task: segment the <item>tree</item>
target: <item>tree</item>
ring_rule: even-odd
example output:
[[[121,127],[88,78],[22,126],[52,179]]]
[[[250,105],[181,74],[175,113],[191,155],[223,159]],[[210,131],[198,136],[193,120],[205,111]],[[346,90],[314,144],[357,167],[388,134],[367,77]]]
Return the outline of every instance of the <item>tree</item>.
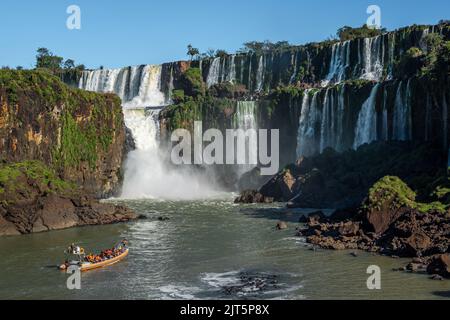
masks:
[[[207,57],[211,58],[215,57],[216,53],[215,50],[210,48],[210,50],[209,48],[205,54]]]
[[[36,61],[36,68],[45,68],[50,70],[54,72],[59,70],[63,61],[63,57],[56,56],[46,48],[38,48],[37,52]]]
[[[76,69],[80,71],[84,71],[86,68],[84,64],[80,64],[76,66]]]
[[[223,57],[227,56],[229,54],[224,50],[220,49],[216,51],[215,56],[218,57],[222,58]]]
[[[199,55],[199,53],[200,53],[198,48],[194,48],[190,43],[187,48],[188,48],[187,55],[191,57],[190,58],[191,62],[194,58],[195,57]]]
[[[336,35],[337,37],[340,41],[344,41],[351,40],[357,38],[365,38],[374,37],[382,34],[386,32],[386,28],[377,29],[369,28],[365,23],[362,27],[358,28],[353,28],[349,26],[345,26],[339,29],[338,30]]]
[[[71,59],[67,59],[64,63],[64,69],[74,69],[75,67],[75,61]]]

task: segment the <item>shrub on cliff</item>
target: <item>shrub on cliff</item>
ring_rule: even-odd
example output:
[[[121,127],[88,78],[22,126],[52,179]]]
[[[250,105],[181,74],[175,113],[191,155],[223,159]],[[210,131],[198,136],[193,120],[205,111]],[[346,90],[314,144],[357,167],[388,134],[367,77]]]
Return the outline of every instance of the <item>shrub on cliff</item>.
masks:
[[[202,77],[201,72],[199,68],[190,68],[181,76],[181,80],[185,95],[190,96],[194,98],[198,98],[200,96],[205,96],[206,87]]]
[[[37,159],[54,168],[66,179],[82,184],[86,183],[86,188],[97,189],[105,188],[106,192],[117,185],[119,178],[114,175],[120,171],[123,140],[125,136],[120,98],[112,94],[103,94],[74,89],[66,85],[56,76],[41,70],[0,70],[0,98],[3,103],[0,113],[0,144],[0,157],[11,162],[17,162],[33,159]],[[113,176],[114,183],[108,182],[106,175]]]
[[[412,208],[416,206],[415,200],[416,198],[416,193],[409,188],[400,178],[393,176],[385,176],[372,186],[369,191],[367,200],[363,206],[366,210],[380,210],[384,203],[389,202],[391,209],[397,209],[404,206]]]
[[[22,194],[28,193],[30,188],[37,188],[41,192],[65,194],[63,193],[71,193],[76,190],[74,185],[60,179],[54,170],[40,161],[26,161],[22,162],[4,164],[0,165],[0,200],[3,202],[10,202],[14,201],[16,192],[20,192]]]
[[[337,37],[338,37],[340,41],[345,41],[354,39],[359,38],[368,38],[377,36],[382,34],[386,32],[386,29],[382,28],[384,29],[369,28],[366,24],[361,27],[357,28],[353,28],[348,26],[345,26],[337,30]]]
[[[404,55],[398,60],[394,66],[394,74],[399,77],[404,77],[409,78],[417,74],[424,65],[425,56],[421,49],[415,47],[411,47],[413,48],[408,49]]]

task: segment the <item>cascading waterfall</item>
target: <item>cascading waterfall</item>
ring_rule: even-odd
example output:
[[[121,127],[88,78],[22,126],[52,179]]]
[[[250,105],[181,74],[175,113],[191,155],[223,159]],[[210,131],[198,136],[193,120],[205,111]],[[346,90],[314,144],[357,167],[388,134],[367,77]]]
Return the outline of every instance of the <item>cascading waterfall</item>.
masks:
[[[363,104],[358,117],[355,133],[355,138],[353,147],[356,149],[360,146],[366,143],[369,143],[377,139],[377,124],[376,105],[376,101],[378,90],[380,85],[378,82],[373,88],[368,99]]]
[[[331,82],[335,83],[340,82],[346,79],[346,71],[350,64],[350,41],[346,41],[341,43],[337,43],[332,46],[332,52],[330,65],[328,74],[325,81],[323,83],[324,86]]]
[[[410,95],[410,80],[405,84],[402,80],[398,86],[395,100],[393,122],[393,139],[403,141],[411,140],[412,136],[411,116]]]
[[[236,68],[235,59],[235,55],[232,55],[230,61],[229,67],[229,71],[227,74],[227,81],[232,83],[235,82],[236,78]]]
[[[316,146],[316,128],[317,124],[320,120],[320,116],[317,109],[318,99],[318,93],[317,91],[313,93],[312,97],[310,97],[310,90],[305,90],[304,97],[302,103],[301,115],[300,115],[297,150],[298,157],[305,156],[309,156],[315,154],[317,149]]]
[[[166,105],[166,98],[165,94],[161,90],[161,78],[162,66],[148,65],[143,68],[138,95],[128,102],[123,105],[127,108],[152,107],[162,106]]]
[[[250,137],[246,137],[246,143],[245,150],[246,158],[245,165],[238,166],[238,173],[242,174],[251,170],[257,166],[258,152],[258,143],[257,130],[258,128],[256,116],[256,111],[257,105],[255,101],[238,101],[236,107],[236,111],[234,115],[234,129],[250,130],[254,130],[255,134],[256,134],[253,140],[248,138]]]
[[[216,58],[214,58],[210,66],[208,74],[206,84],[207,82],[207,87],[209,88],[214,85],[218,83],[219,83],[220,69],[220,58],[218,57]]]
[[[381,79],[383,71],[383,63],[382,58],[384,50],[382,46],[383,40],[382,36],[378,36],[373,38],[364,38],[363,55],[363,69],[360,78],[368,80],[372,80],[377,81]]]
[[[169,160],[164,157],[165,153],[160,151],[159,136],[159,113],[166,105],[168,101],[165,94],[161,91],[161,78],[162,66],[148,65],[124,69],[85,71],[79,85],[82,89],[103,92],[114,92],[122,98],[123,111],[125,124],[131,132],[135,145],[135,150],[128,153],[125,163],[125,171],[121,197],[131,199],[149,198],[168,199],[197,199],[206,198],[218,195],[209,178],[201,176],[189,170],[181,170],[169,167]]]
[[[320,149],[321,153],[327,147],[332,146],[331,141],[332,134],[333,130],[333,109],[334,105],[333,100],[333,96],[328,88],[325,93],[325,99],[324,97],[322,116],[321,128]]]
[[[256,91],[260,92],[263,88],[264,74],[264,57],[262,54],[259,59],[257,72],[256,77]]]
[[[384,90],[383,97],[383,104],[382,123],[382,138],[384,141],[388,141],[389,139],[388,120],[387,98],[388,98],[387,94],[387,90]]]

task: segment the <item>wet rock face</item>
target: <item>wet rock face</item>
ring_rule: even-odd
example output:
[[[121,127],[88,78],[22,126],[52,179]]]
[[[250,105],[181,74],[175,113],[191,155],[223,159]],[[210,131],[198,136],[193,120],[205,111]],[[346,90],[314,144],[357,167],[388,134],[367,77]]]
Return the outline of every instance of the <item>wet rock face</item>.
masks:
[[[450,278],[450,254],[443,254],[434,257],[428,266],[427,271],[428,273],[441,276],[446,278]]]
[[[262,194],[255,190],[249,190],[242,192],[240,196],[239,197],[235,199],[235,203],[244,203],[248,204],[255,203],[273,203],[273,198],[262,195]]]
[[[43,72],[31,71],[2,71],[3,79],[8,79],[0,83],[0,159],[9,162],[18,162],[26,160],[39,160],[55,168],[65,180],[72,181],[81,186],[89,193],[99,197],[111,196],[117,189],[121,181],[121,169],[124,151],[125,132],[120,99],[114,95],[85,92],[70,88],[57,78]]]
[[[28,161],[28,162],[0,165],[0,236],[7,236],[34,233],[87,225],[108,224],[127,221],[138,218],[136,214],[125,208],[111,204],[101,203],[74,185],[59,178],[54,171],[41,162],[37,161]]]
[[[289,201],[289,206],[293,208],[358,208],[367,195],[367,191],[380,179],[387,175],[394,175],[399,177],[407,183],[414,189],[424,189],[433,182],[434,177],[446,167],[446,161],[440,149],[434,145],[405,142],[376,142],[361,147],[356,151],[347,151],[340,154],[328,148],[321,154],[316,156],[303,158],[296,163],[288,166],[285,170],[276,175],[258,191],[265,196],[273,197],[275,201],[284,202]],[[380,208],[367,216],[368,222],[374,227],[376,232],[383,232],[392,220],[396,219],[403,212],[394,212],[388,208]]]
[[[363,203],[359,210],[347,216],[341,211],[329,217],[317,214],[308,217],[301,220],[305,225],[298,229],[298,235],[306,238],[307,242],[323,248],[336,250],[357,249],[392,256],[416,258],[405,269],[414,272],[427,271],[432,274],[442,277],[449,277],[450,261],[448,253],[450,249],[450,210],[443,211],[443,209],[429,208],[415,201],[415,194],[400,179],[393,177],[385,177],[378,182],[370,189],[368,197]]]
[[[81,203],[78,199],[74,199],[53,195],[39,196],[32,202],[27,205],[17,205],[1,207],[4,214],[0,216],[0,236],[9,236],[49,231],[89,225],[100,225],[131,221],[137,218],[136,214],[130,210],[124,207],[101,203],[93,199],[88,199]]]

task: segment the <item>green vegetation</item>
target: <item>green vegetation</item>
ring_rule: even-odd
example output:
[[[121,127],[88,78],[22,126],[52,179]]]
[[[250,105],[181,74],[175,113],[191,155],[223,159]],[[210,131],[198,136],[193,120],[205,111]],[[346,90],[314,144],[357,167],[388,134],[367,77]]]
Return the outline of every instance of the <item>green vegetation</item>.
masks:
[[[442,81],[449,78],[450,70],[450,41],[444,41],[444,37],[438,34],[433,33],[426,36],[427,49],[428,53],[425,57],[425,64],[422,70],[422,75],[428,75],[433,79]]]
[[[190,56],[190,60],[192,61],[193,59],[199,55],[199,50],[198,48],[194,48],[190,43],[187,47],[188,51],[187,50],[187,55]]]
[[[197,98],[205,95],[206,87],[202,77],[201,72],[199,68],[190,68],[182,75],[181,80],[183,82],[183,86],[185,95],[190,96],[194,98]]]
[[[76,66],[74,60],[70,59],[64,60],[64,58],[53,54],[49,49],[45,48],[38,48],[36,58],[36,69],[43,69],[48,70],[52,73],[56,75],[60,74],[64,71],[71,70],[76,70],[81,71],[85,69],[85,65],[80,65]]]
[[[184,90],[173,90],[172,95],[172,99],[175,104],[178,104],[184,102],[185,97]]]
[[[0,70],[0,87],[5,90],[8,105],[20,103],[31,108],[35,106],[41,110],[35,109],[30,112],[47,114],[50,120],[54,117],[52,112],[55,107],[61,108],[61,113],[56,120],[61,129],[61,140],[59,145],[55,144],[52,152],[53,164],[56,168],[67,167],[75,167],[86,160],[92,168],[97,164],[98,153],[107,151],[113,140],[116,128],[120,128],[122,121],[121,102],[117,96],[110,94],[101,94],[70,88],[53,75],[43,70],[31,71]],[[21,118],[14,121],[23,121]]]
[[[367,202],[363,208],[380,210],[383,203],[390,203],[390,209],[398,209],[402,207],[407,207],[418,210],[422,212],[427,212],[432,210],[444,213],[448,206],[438,201],[427,203],[416,202],[416,193],[408,187],[409,186],[399,178],[394,176],[385,176],[377,182],[370,188],[368,198],[368,204]]]
[[[411,47],[413,48],[408,49],[404,55],[395,63],[394,68],[394,73],[399,76],[408,77],[414,76],[417,72],[419,70],[424,66],[424,58],[425,56],[421,49],[415,47]]]
[[[416,193],[409,188],[400,178],[393,176],[385,176],[377,182],[370,188],[368,197],[369,203],[369,207],[374,207],[379,210],[381,209],[381,204],[391,200],[391,206],[396,209],[403,207],[408,207],[412,208],[416,206],[415,205]]]
[[[289,49],[291,46],[288,41],[279,41],[274,43],[268,40],[267,40],[263,42],[253,41],[244,43],[244,48],[240,49],[239,53],[246,53],[250,52],[257,53],[262,53],[265,51],[278,51],[282,50]]]
[[[0,165],[0,196],[6,192],[11,192],[13,193],[20,190],[25,190],[30,182],[35,183],[41,187],[39,188],[46,188],[50,192],[54,192],[63,193],[70,192],[75,190],[75,185],[66,182],[59,178],[53,169],[47,166],[43,163],[39,161],[25,161],[23,162]]]
[[[386,32],[385,28],[380,29],[372,28],[368,27],[366,24],[359,28],[354,28],[347,26],[345,26],[339,29],[338,30],[336,35],[339,40],[342,41],[352,40],[358,38],[365,38],[374,37],[382,34]]]

